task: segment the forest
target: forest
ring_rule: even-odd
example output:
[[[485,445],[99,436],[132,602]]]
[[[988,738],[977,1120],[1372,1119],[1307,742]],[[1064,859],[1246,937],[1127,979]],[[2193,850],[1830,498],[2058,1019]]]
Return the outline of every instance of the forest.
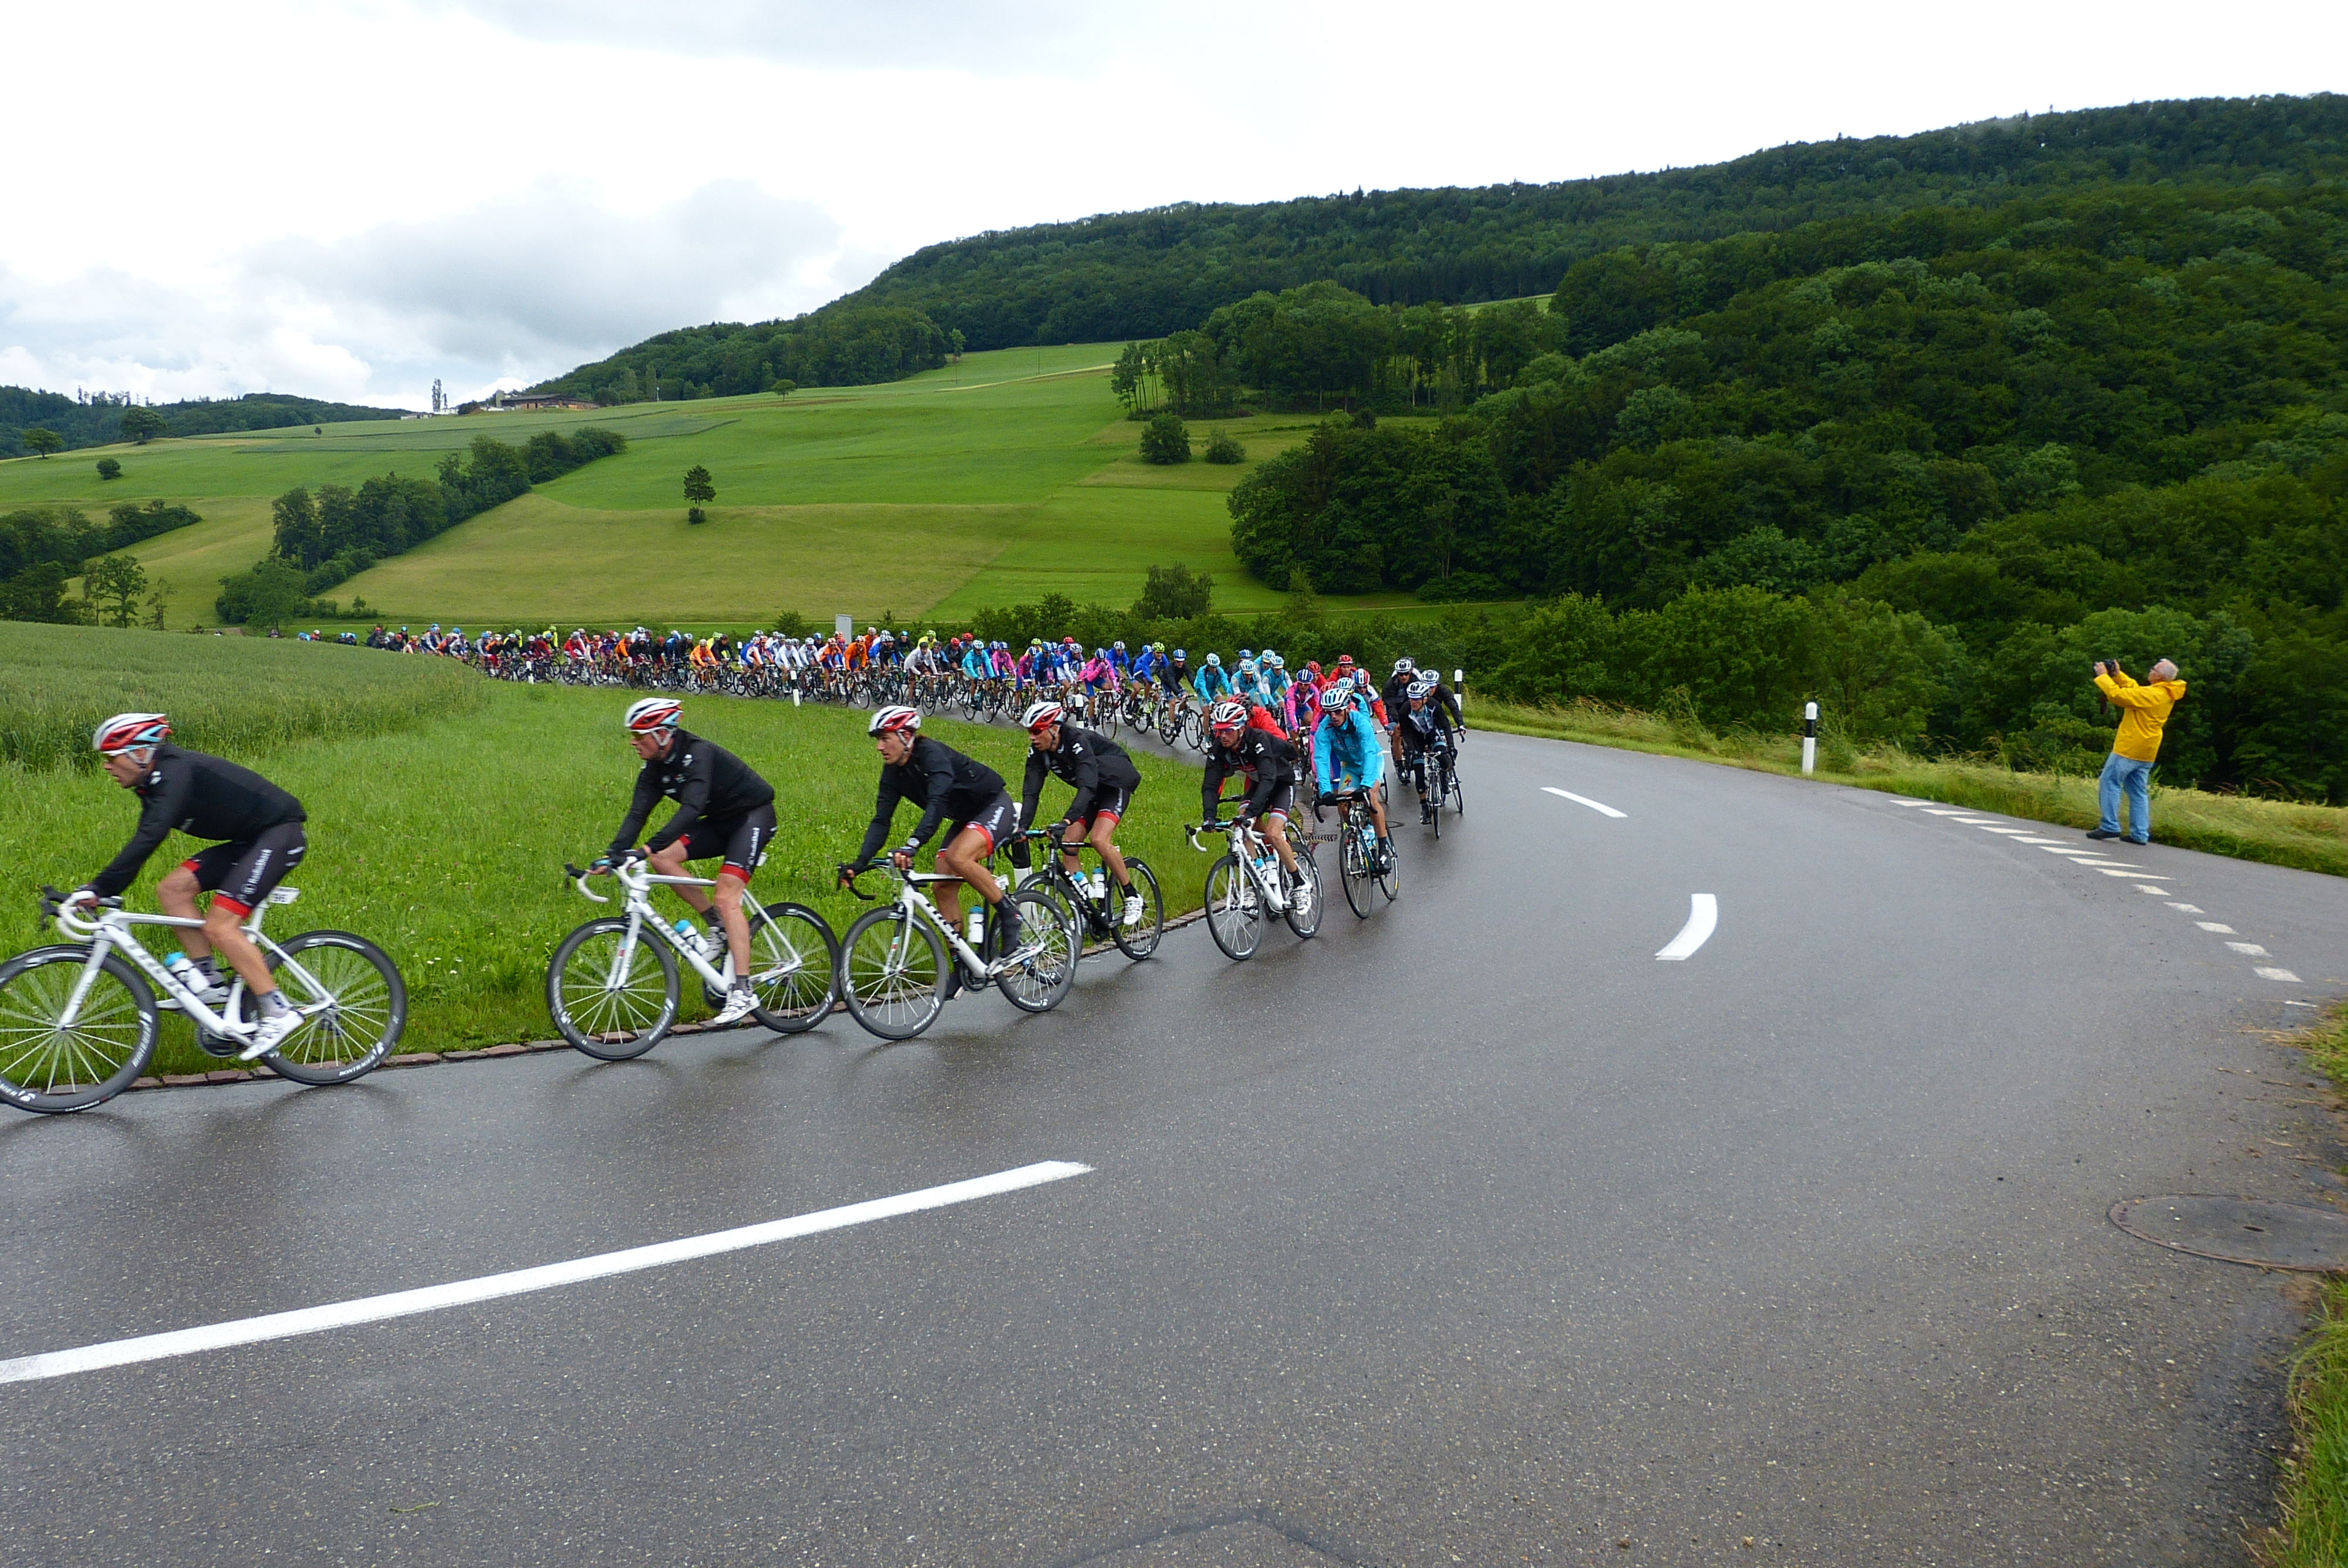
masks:
[[[790,390],[795,386],[860,385],[891,381],[945,364],[948,354],[961,351],[961,340],[919,311],[895,307],[858,307],[842,302],[798,318],[755,324],[718,323],[667,332],[530,389],[590,396],[603,405]]]
[[[1413,337],[1412,314],[1319,284],[1212,313],[1198,333],[1223,381],[1263,400],[1349,407],[1248,477],[1231,497],[1235,552],[1265,582],[1337,593],[1406,588],[1433,600],[1541,599],[1497,686],[1528,701],[1581,695],[1644,705],[1684,687],[1709,723],[1789,723],[1788,691],[1732,676],[1738,668],[1804,669],[1802,621],[1862,603],[1907,618],[1893,654],[1936,694],[1843,716],[1879,733],[2067,767],[2103,744],[2079,671],[2090,657],[2177,658],[2197,685],[2174,775],[2337,800],[2348,792],[2348,194],[2329,182],[2303,187],[2127,187],[1858,219],[1694,244],[1622,248],[1569,268],[1547,312],[1514,308],[1509,333],[1484,325],[1492,312],[1445,313],[1445,333]],[[1429,383],[1456,386],[1456,415],[1404,420]],[[1702,667],[1677,663],[1698,620]]]
[[[22,439],[26,429],[46,428],[61,437],[65,451],[123,441],[123,418],[135,406],[162,417],[162,435],[180,436],[400,417],[402,410],[353,405],[276,394],[252,394],[234,398],[201,399],[159,405],[134,404],[124,395],[99,393],[80,399],[62,394],[0,385],[0,457],[25,456],[32,450]]]
[[[183,505],[151,500],[142,507],[129,502],[110,508],[104,522],[94,522],[77,507],[57,506],[27,507],[0,516],[0,620],[74,622],[86,618],[88,607],[66,597],[67,582],[83,574],[85,565],[168,531],[201,522],[201,517]]]

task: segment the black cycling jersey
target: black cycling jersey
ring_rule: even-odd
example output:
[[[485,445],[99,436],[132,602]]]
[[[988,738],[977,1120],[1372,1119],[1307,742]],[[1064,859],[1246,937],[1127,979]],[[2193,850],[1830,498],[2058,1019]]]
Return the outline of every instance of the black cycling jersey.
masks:
[[[1242,809],[1249,815],[1260,815],[1273,800],[1281,787],[1291,783],[1299,753],[1295,745],[1274,733],[1251,725],[1241,730],[1234,744],[1228,746],[1210,739],[1207,753],[1202,792],[1203,812],[1208,821],[1216,818],[1222,783],[1232,772],[1243,773],[1251,779],[1251,787]]]
[[[675,731],[665,755],[644,761],[636,782],[629,812],[607,852],[615,857],[633,848],[656,802],[664,795],[677,801],[677,810],[661,830],[644,844],[647,849],[657,853],[688,833],[696,821],[734,819],[774,802],[773,788],[742,760],[711,742],[679,729]]]
[[[1414,729],[1421,735],[1431,734],[1437,726],[1448,732],[1462,727],[1460,712],[1456,698],[1446,685],[1438,683],[1421,709],[1415,712],[1408,707],[1406,700],[1399,710],[1406,728]]]
[[[1395,674],[1382,688],[1379,694],[1388,714],[1397,717],[1407,711],[1407,693],[1409,686],[1416,681],[1416,675]]]
[[[916,850],[929,839],[945,820],[968,821],[982,815],[996,797],[1006,794],[1004,779],[990,767],[930,737],[918,737],[904,764],[883,764],[875,811],[856,861],[860,866],[869,865],[887,835],[899,803],[909,798],[923,803],[923,815],[904,847]]]
[[[1139,786],[1138,771],[1127,751],[1101,734],[1063,723],[1060,726],[1058,749],[1049,753],[1031,749],[1025,766],[1020,822],[1034,824],[1046,772],[1072,786],[1076,795],[1065,815],[1066,819],[1085,818],[1103,789],[1132,791]]]
[[[200,839],[246,842],[276,825],[306,821],[304,810],[296,798],[251,770],[214,756],[164,744],[157,746],[147,777],[133,787],[142,803],[139,826],[122,852],[87,886],[102,897],[117,896],[135,879],[151,852],[175,829]]]

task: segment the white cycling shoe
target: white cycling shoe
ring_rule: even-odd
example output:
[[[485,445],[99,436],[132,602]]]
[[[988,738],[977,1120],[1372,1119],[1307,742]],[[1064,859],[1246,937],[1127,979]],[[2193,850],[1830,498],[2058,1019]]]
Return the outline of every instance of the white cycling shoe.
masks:
[[[1140,924],[1145,913],[1144,900],[1137,894],[1128,894],[1125,899],[1120,925],[1128,929]]]
[[[710,1021],[713,1026],[722,1026],[736,1022],[750,1014],[756,1007],[756,993],[747,983],[737,983],[729,989],[725,1004]]]
[[[252,1061],[274,1052],[284,1040],[301,1028],[305,1020],[301,1013],[289,1007],[286,1010],[263,1019],[255,1028],[249,1042],[238,1054],[239,1061]]]
[[[1294,884],[1292,897],[1295,911],[1301,917],[1310,914],[1313,903],[1313,885],[1310,881],[1299,880]]]

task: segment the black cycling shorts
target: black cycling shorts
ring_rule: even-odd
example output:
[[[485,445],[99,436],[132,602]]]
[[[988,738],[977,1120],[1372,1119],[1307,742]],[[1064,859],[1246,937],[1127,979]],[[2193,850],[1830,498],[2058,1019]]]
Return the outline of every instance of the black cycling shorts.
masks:
[[[778,816],[771,803],[740,815],[725,819],[705,819],[696,822],[681,838],[687,861],[723,856],[720,876],[730,872],[747,885],[763,860],[776,831]]]
[[[1295,807],[1295,786],[1292,781],[1283,778],[1273,791],[1259,815],[1280,815],[1285,816],[1294,815]],[[1241,804],[1243,808],[1247,803],[1243,800]]]
[[[967,829],[976,828],[986,836],[990,852],[1004,844],[1014,832],[1017,818],[1017,806],[1006,793],[998,794],[993,801],[968,818],[953,823],[949,828],[944,842],[951,842]]]
[[[1124,786],[1104,784],[1097,787],[1092,804],[1081,817],[1063,820],[1080,820],[1088,833],[1098,817],[1106,815],[1114,822],[1120,822],[1128,815],[1134,790]]]
[[[306,835],[302,823],[285,823],[264,830],[250,841],[215,843],[181,863],[195,873],[200,889],[215,893],[214,906],[228,908],[240,916],[249,914],[301,862],[306,851]]]

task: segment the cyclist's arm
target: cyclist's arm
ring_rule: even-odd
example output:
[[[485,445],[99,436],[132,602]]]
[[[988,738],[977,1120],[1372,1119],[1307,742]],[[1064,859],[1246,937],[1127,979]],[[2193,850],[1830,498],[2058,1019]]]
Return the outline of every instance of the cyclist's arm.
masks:
[[[892,768],[884,767],[876,799],[876,809],[860,848],[855,864],[860,869],[870,866],[888,834],[897,808],[901,799],[901,790]]]
[[[607,851],[615,859],[635,846],[637,838],[659,797],[657,785],[648,765],[640,774],[634,788],[629,811]]]
[[[1069,781],[1075,791],[1074,798],[1064,815],[1064,820],[1077,821],[1089,810],[1099,789],[1099,762],[1088,746],[1079,746],[1075,779]]]
[[[1317,790],[1320,794],[1326,795],[1332,792],[1332,746],[1325,736],[1329,727],[1325,719],[1314,729],[1313,747]]]
[[[1048,765],[1042,753],[1031,749],[1025,770],[1019,821],[1023,825],[1032,825],[1035,820],[1041,794],[1048,770]]]
[[[152,794],[143,798],[138,827],[121,852],[86,886],[101,897],[117,896],[132,883],[151,854],[170,834],[173,823],[186,815],[182,808],[192,787],[192,770],[177,770],[178,777],[167,776]]]
[[[1205,766],[1202,786],[1202,820],[1211,822],[1218,818],[1220,801],[1220,792],[1229,770],[1219,757],[1210,757]]]

